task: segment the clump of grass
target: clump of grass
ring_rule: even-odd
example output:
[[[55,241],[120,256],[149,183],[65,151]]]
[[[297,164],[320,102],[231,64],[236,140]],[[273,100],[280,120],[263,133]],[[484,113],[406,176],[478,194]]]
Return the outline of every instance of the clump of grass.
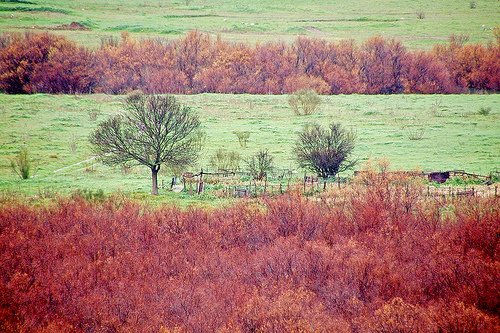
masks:
[[[21,179],[25,180],[30,178],[32,170],[32,161],[29,155],[28,149],[24,146],[15,157],[11,159],[11,168]]]
[[[89,119],[92,121],[96,121],[99,116],[100,116],[102,112],[98,109],[92,109],[88,111],[89,117]]]
[[[425,13],[422,11],[418,11],[416,14],[418,19],[420,19],[420,20],[425,18]]]
[[[470,1],[469,3],[469,7],[470,9],[474,9],[478,6],[477,5],[476,1]]]
[[[242,148],[246,148],[248,141],[249,141],[250,133],[249,131],[233,131],[233,133],[237,136],[238,140],[239,143]]]
[[[79,197],[84,199],[88,201],[98,202],[102,202],[105,201],[106,197],[103,190],[101,189],[96,190],[88,189],[78,189],[78,190],[74,192],[73,197]]]
[[[35,4],[37,3],[26,0],[0,0],[0,3],[12,3],[29,4]]]
[[[421,127],[418,128],[408,129],[408,138],[413,141],[414,140],[422,140],[424,137],[425,130]]]
[[[318,108],[321,103],[321,100],[317,93],[313,90],[300,90],[289,96],[288,100],[289,104],[293,111],[297,115],[309,115],[314,113]]]
[[[224,149],[218,149],[210,158],[210,166],[218,171],[231,171],[229,172],[239,171],[241,158],[240,154],[234,151],[228,151]]]
[[[64,9],[49,7],[34,7],[18,6],[16,7],[0,7],[0,11],[10,11],[31,12],[48,12],[65,14],[69,14],[69,11],[68,11]]]
[[[492,109],[491,107],[481,107],[478,112],[479,115],[486,116],[490,114]]]
[[[107,35],[106,36],[102,36],[100,39],[101,48],[110,47],[117,47],[119,43],[119,39],[115,36]]]

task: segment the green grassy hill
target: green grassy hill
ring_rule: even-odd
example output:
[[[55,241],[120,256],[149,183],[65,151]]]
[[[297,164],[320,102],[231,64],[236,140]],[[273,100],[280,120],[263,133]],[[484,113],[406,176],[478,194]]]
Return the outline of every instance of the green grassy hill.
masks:
[[[348,39],[364,40],[373,35],[379,34],[388,37],[396,37],[412,48],[428,48],[437,43],[445,41],[450,34],[468,34],[472,42],[487,42],[492,39],[492,28],[500,23],[500,3],[496,0],[445,0],[441,1],[423,0],[358,0],[354,1],[336,0],[257,0],[253,1],[235,0],[110,0],[106,1],[96,0],[75,1],[69,0],[0,0],[0,31],[36,31],[48,29],[54,32],[63,34],[86,45],[99,45],[101,35],[117,35],[122,31],[128,31],[139,36],[160,36],[168,38],[177,37],[192,29],[197,29],[216,35],[221,35],[224,39],[241,42],[255,42],[281,39],[287,41],[293,40],[298,34],[331,40]],[[87,31],[66,30],[62,26],[76,21],[91,30]],[[418,13],[424,17],[419,20]]]
[[[317,121],[323,123],[338,121],[357,132],[358,140],[354,155],[361,160],[383,157],[388,158],[393,169],[415,169],[430,170],[463,169],[471,172],[486,173],[499,167],[500,157],[500,99],[498,95],[439,95],[337,96],[322,96],[323,102],[319,113],[308,116],[295,116],[289,108],[286,96],[264,96],[204,94],[200,95],[179,96],[182,102],[193,107],[199,114],[208,135],[200,164],[192,170],[207,167],[209,158],[217,148],[236,150],[245,158],[262,148],[267,148],[275,156],[277,167],[297,170],[297,177],[302,174],[293,160],[292,150],[297,133],[306,122]],[[46,189],[67,192],[80,188],[102,189],[106,192],[121,190],[128,193],[149,193],[149,169],[138,167],[124,173],[118,168],[111,168],[96,164],[91,155],[87,137],[100,121],[121,110],[121,96],[94,95],[80,96],[53,95],[0,95],[0,189],[35,194]],[[22,181],[15,177],[9,167],[9,160],[25,144],[35,157],[38,170],[33,179]],[[246,130],[252,132],[247,149],[240,148],[233,130]],[[489,115],[477,114],[481,106],[492,107]],[[411,135],[422,132],[421,140],[410,140]],[[165,173],[159,178],[168,181],[169,174]],[[98,114],[97,119],[91,120],[91,112]]]

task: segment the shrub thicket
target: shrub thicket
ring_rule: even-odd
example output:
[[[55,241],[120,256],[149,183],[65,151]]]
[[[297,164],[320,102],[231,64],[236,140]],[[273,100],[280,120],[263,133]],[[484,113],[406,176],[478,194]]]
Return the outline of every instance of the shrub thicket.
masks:
[[[399,42],[378,37],[373,37],[359,45],[351,41],[327,42],[323,40],[300,37],[291,45],[280,43],[269,43],[252,46],[229,43],[196,31],[189,32],[185,37],[172,41],[157,39],[134,40],[127,32],[123,34],[121,40],[103,39],[101,47],[95,51],[79,46],[63,37],[47,33],[18,35],[5,35],[0,38],[0,90],[9,93],[86,93],[99,92],[117,94],[138,90],[148,93],[192,93],[205,92],[271,94],[293,93],[299,90],[313,90],[321,94],[340,94],[363,93],[375,94],[410,93],[452,93],[481,90],[498,91],[500,87],[500,47],[497,28],[494,32],[496,41],[487,45],[466,44],[466,36],[451,36],[449,44],[439,44],[429,51],[409,51]]]
[[[415,185],[403,179],[391,180],[388,173],[363,173],[363,186],[348,187],[336,200],[330,195],[319,201],[291,194],[258,202],[243,201],[231,207],[207,211],[201,209],[147,208],[121,198],[85,201],[80,196],[53,205],[32,207],[6,200],[0,207],[0,328],[4,332],[185,332],[285,332],[498,332],[498,239],[500,214],[498,198],[463,198],[428,200]]]

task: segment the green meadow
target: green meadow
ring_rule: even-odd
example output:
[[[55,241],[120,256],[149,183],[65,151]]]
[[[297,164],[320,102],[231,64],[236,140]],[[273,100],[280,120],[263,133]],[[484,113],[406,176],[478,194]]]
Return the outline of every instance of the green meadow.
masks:
[[[308,122],[328,123],[337,120],[357,133],[355,156],[359,161],[358,170],[367,159],[388,158],[392,169],[446,170],[461,169],[471,172],[486,174],[498,169],[500,160],[500,97],[496,95],[354,95],[322,96],[322,103],[318,112],[308,116],[294,116],[285,96],[199,94],[178,97],[199,114],[207,136],[199,163],[189,171],[210,170],[209,158],[219,148],[238,151],[244,159],[264,147],[273,155],[277,168],[293,170],[298,178],[303,174],[294,161],[292,151],[298,131]],[[142,198],[150,191],[150,174],[147,168],[138,166],[128,170],[103,166],[93,158],[88,141],[88,134],[105,118],[123,110],[122,104],[123,96],[95,95],[0,95],[0,190],[35,195],[50,192],[69,193],[78,189],[102,190],[106,193],[119,192]],[[10,169],[10,159],[23,146],[28,148],[33,157],[36,171],[33,178],[21,181]],[[162,190],[158,200],[180,201],[184,204],[212,198],[198,198]],[[251,131],[250,139],[247,148],[241,148],[233,131]],[[159,180],[169,181],[173,173],[164,167]],[[487,115],[479,114],[480,107],[489,107],[492,111]]]
[[[468,1],[464,0],[444,0],[440,1],[424,0],[359,0],[355,1],[335,0],[256,0],[252,1],[236,0],[87,0],[83,1],[61,0],[0,0],[0,31],[40,31],[45,30],[66,35],[70,38],[86,45],[98,46],[103,35],[119,35],[121,31],[127,31],[138,37],[153,37],[178,38],[190,30],[197,29],[231,41],[251,43],[280,40],[288,42],[301,35],[331,40],[352,39],[363,41],[374,35],[397,38],[411,48],[428,48],[437,43],[443,42],[452,34],[465,34],[470,36],[470,41],[485,43],[493,39],[492,29],[499,24],[500,6],[497,0]],[[90,29],[86,31],[65,30],[61,26],[77,22]]]

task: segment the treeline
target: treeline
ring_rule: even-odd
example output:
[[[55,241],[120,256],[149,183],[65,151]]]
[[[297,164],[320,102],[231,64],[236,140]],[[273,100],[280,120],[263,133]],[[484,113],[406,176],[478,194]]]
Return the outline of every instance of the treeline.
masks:
[[[425,199],[418,188],[403,179],[390,180],[387,174],[368,173],[363,175],[363,186],[352,186],[340,195],[330,194],[321,201],[292,194],[257,202],[243,201],[233,206],[215,210],[164,208],[148,208],[119,197],[102,202],[86,201],[78,197],[59,201],[48,206],[28,206],[14,202],[2,202],[0,210],[0,331],[5,332],[498,332],[500,323],[498,318],[499,294],[498,238],[500,214],[498,198]]]
[[[146,93],[197,93],[206,92],[229,93],[276,94],[290,93],[302,89],[313,89],[322,94],[458,93],[480,91],[498,91],[500,87],[500,44],[498,40],[488,45],[467,44],[465,36],[452,36],[447,44],[439,44],[429,51],[409,51],[398,41],[374,37],[359,45],[349,40],[333,43],[318,39],[298,37],[292,45],[278,42],[259,44],[253,46],[225,42],[193,30],[181,39],[170,41],[159,39],[135,40],[124,32],[120,41],[113,38],[103,39],[101,47],[95,50],[79,46],[61,36],[46,33],[18,35],[6,34],[0,38],[0,90],[7,93],[101,93],[120,94],[139,89]]]

